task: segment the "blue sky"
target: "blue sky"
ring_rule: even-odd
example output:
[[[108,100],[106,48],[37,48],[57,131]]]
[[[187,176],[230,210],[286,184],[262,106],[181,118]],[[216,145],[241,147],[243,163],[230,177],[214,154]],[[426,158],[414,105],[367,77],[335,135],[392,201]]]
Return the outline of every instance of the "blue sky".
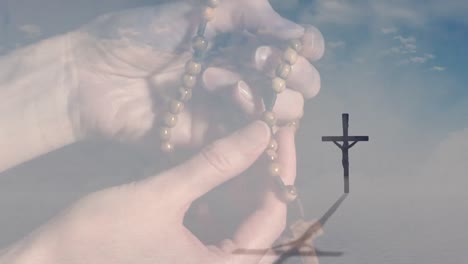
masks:
[[[381,77],[383,86],[387,86],[389,101],[398,86],[406,90],[396,92],[397,99],[404,100],[405,93],[412,96],[414,114],[420,117],[419,110],[431,114],[433,118],[445,119],[452,116],[451,120],[443,125],[453,128],[460,128],[466,125],[463,119],[468,113],[467,101],[468,91],[464,85],[468,80],[466,73],[468,54],[465,50],[468,43],[468,19],[463,15],[468,8],[467,2],[455,0],[439,3],[435,1],[377,1],[350,1],[320,0],[311,5],[313,15],[309,17],[311,23],[317,25],[324,33],[327,39],[327,53],[333,53],[325,57],[324,64],[342,71],[357,69],[360,73],[371,72]],[[414,82],[419,84],[410,88],[404,84]]]

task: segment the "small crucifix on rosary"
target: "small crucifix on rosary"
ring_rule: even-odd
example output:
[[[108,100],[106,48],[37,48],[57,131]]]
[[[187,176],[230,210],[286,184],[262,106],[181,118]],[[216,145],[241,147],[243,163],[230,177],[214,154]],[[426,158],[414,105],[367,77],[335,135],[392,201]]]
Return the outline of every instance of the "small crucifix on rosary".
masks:
[[[342,162],[344,170],[344,192],[349,194],[349,157],[348,150],[355,145],[358,141],[369,141],[369,136],[348,136],[349,118],[349,114],[345,113],[342,116],[343,132],[343,136],[326,136],[322,137],[322,142],[332,142],[339,147],[342,151]],[[342,144],[337,143],[342,140]],[[350,141],[352,142],[350,145]]]

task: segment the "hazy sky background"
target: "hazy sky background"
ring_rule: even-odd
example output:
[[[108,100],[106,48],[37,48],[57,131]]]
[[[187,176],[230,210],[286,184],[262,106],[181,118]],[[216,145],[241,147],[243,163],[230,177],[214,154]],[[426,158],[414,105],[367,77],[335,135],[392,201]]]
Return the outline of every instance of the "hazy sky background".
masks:
[[[330,0],[292,1],[275,1],[279,10],[297,21],[315,25],[323,32],[327,45],[325,57],[316,65],[322,76],[322,89],[319,96],[307,103],[305,115],[298,137],[299,165],[298,185],[305,198],[309,216],[317,219],[338,197],[342,189],[341,153],[333,144],[319,142],[322,135],[339,135],[341,131],[341,112],[350,113],[350,135],[370,135],[370,142],[357,144],[350,152],[351,176],[351,194],[333,217],[323,236],[317,240],[319,249],[343,251],[342,257],[320,259],[323,263],[462,263],[468,256],[464,251],[468,241],[464,225],[468,218],[467,172],[468,148],[468,51],[468,1],[458,0],[441,1],[397,0],[348,1]],[[129,180],[138,169],[138,161],[114,172],[110,167],[126,161],[130,156],[124,152],[84,144],[65,149],[6,173],[0,179],[0,207],[10,212],[0,216],[0,247],[20,236],[55,213],[61,207],[88,191],[116,182]],[[0,54],[47,37],[71,30],[100,14],[115,10],[150,4],[151,1],[133,0],[76,1],[66,0],[18,0],[12,1],[0,0]],[[57,199],[57,193],[62,193],[62,199]]]

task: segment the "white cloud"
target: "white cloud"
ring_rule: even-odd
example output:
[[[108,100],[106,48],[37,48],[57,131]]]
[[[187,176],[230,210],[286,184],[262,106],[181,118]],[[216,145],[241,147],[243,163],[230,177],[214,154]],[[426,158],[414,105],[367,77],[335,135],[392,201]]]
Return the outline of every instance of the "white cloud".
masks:
[[[398,54],[402,55],[403,54],[407,54],[416,53],[417,46],[413,44],[406,44],[408,45],[392,47],[385,52],[383,53],[388,54]]]
[[[395,48],[394,52],[395,51],[394,53],[406,54],[411,53],[415,53],[417,48],[416,42],[416,38],[412,36],[406,37],[404,37],[400,35],[396,36],[395,35],[394,39],[399,41],[400,43],[400,45],[397,50]]]
[[[426,53],[424,56],[429,59],[434,59],[435,57],[435,55],[434,54],[430,54]]]
[[[417,52],[416,38],[413,36],[403,37],[405,36],[397,35],[399,36],[394,36],[393,39],[398,41],[400,45],[392,47],[383,52],[384,55],[395,54],[393,55],[398,55],[413,54]],[[425,60],[429,59],[424,56]]]
[[[441,72],[446,70],[446,68],[442,66],[434,66],[431,68],[432,71],[436,71]]]
[[[39,26],[34,24],[25,24],[20,26],[19,25],[18,29],[25,34],[26,34],[26,36],[30,38],[34,38],[40,36],[41,34],[41,30]]]
[[[411,62],[416,63],[425,63],[428,59],[424,57],[412,57],[408,60]]]
[[[412,36],[406,37],[404,37],[400,35],[396,36],[395,35],[394,39],[399,40],[401,44],[405,44],[404,45],[408,44],[412,44],[416,43],[416,38]]]
[[[412,63],[417,64],[423,64],[435,58],[436,57],[432,54],[425,54],[421,56],[413,56],[402,60],[396,65],[404,65]]]
[[[387,27],[385,28],[381,28],[381,32],[386,35],[389,34],[393,34],[398,32],[398,29],[395,27]]]
[[[404,47],[408,53],[412,53],[415,52],[415,51],[417,47],[415,44],[411,43],[408,43],[404,45]]]
[[[425,63],[430,60],[434,59],[436,57],[432,54],[425,54],[422,56],[416,56],[409,58],[409,61],[413,63],[417,63],[421,64]]]

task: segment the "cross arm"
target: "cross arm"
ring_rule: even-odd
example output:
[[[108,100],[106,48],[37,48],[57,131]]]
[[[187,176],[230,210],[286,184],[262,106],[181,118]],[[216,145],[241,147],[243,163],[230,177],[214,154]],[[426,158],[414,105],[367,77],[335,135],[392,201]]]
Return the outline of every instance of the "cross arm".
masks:
[[[351,143],[348,147],[348,149],[352,148],[357,142],[358,144],[358,141],[355,141]]]
[[[324,136],[323,138],[322,136],[322,141],[369,141],[369,137],[367,136],[350,136],[346,137],[340,136]]]
[[[343,137],[337,136],[323,136],[322,139],[323,142],[328,142],[339,141],[343,141]]]
[[[333,143],[341,149],[344,147],[337,142],[338,141],[333,141]]]

